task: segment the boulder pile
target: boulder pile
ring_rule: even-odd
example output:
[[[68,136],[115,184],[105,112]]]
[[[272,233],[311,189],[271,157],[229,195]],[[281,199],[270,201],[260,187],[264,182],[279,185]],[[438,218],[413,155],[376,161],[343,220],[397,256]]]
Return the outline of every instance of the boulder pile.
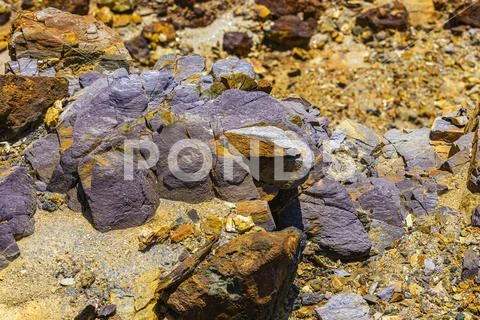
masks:
[[[87,16],[79,16],[49,8],[22,16],[15,21],[8,69],[13,75],[0,76],[0,135],[2,139],[19,140],[29,130],[36,134],[21,156],[0,165],[0,268],[5,268],[21,254],[16,241],[34,233],[34,214],[40,199],[47,198],[66,210],[80,211],[96,230],[105,233],[145,226],[135,243],[142,253],[162,245],[169,266],[146,276],[129,294],[120,294],[113,284],[87,292],[98,300],[79,311],[83,318],[120,314],[126,319],[279,319],[292,309],[292,282],[304,248],[306,255],[347,262],[374,261],[396,246],[412,226],[413,220],[433,216],[446,216],[453,210],[440,197],[450,190],[447,181],[454,179],[474,193],[480,192],[479,109],[469,111],[462,108],[437,118],[431,128],[391,129],[382,135],[350,119],[332,127],[316,106],[301,98],[278,99],[271,95],[271,84],[259,78],[251,64],[236,57],[217,60],[210,66],[201,55],[162,55],[152,70],[140,71],[129,66],[129,56],[118,37],[111,29]],[[272,40],[295,46],[305,45],[311,36],[308,19],[317,15],[318,5],[316,1],[287,2],[280,11],[271,1],[256,1],[260,5],[268,7],[277,19],[271,29]],[[315,313],[323,319],[370,319],[370,304],[377,304],[376,286],[371,293],[329,295],[327,304],[315,306]],[[376,29],[409,27],[403,6],[396,3],[365,12],[357,23]],[[478,253],[473,249],[465,252],[463,278],[480,279]],[[92,286],[95,279],[79,272],[69,276],[66,271],[59,283],[66,288],[77,283],[79,292]],[[103,5],[116,12],[129,12],[134,4],[129,1],[105,1]],[[399,288],[391,287],[377,293],[378,297],[386,301],[405,298]],[[159,212],[158,207],[171,201],[191,209]],[[311,295],[302,297],[305,305],[317,305],[323,298]],[[198,14],[192,1],[181,1],[179,7]],[[39,123],[51,107],[56,116],[43,126]],[[425,274],[435,272],[435,263],[425,262]],[[226,214],[211,209],[211,203],[219,201]],[[42,76],[44,61],[49,61],[55,67]],[[478,225],[478,207],[471,220],[474,226]],[[72,70],[67,79],[63,78],[66,67]],[[346,271],[334,270],[336,274],[348,277]],[[289,32],[293,27],[301,29],[296,35]],[[301,10],[306,14],[301,20],[297,15]],[[204,209],[200,214],[194,206]]]

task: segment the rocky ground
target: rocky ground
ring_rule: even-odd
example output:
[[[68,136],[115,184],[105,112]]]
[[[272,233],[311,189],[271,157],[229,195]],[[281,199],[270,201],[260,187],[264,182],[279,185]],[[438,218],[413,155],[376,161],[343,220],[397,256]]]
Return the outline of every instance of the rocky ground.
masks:
[[[480,319],[480,155],[479,151],[480,87],[480,4],[476,1],[449,0],[349,1],[332,2],[315,0],[195,1],[74,0],[0,1],[0,60],[5,66],[0,79],[0,319],[448,319]],[[177,156],[178,165],[187,175],[181,179],[169,165],[169,152],[181,139],[196,139],[194,144]],[[285,170],[303,173],[278,180],[272,174],[281,159]],[[212,165],[199,180],[189,181],[205,162],[209,153]],[[148,170],[135,165],[152,159],[151,146],[160,151]],[[257,143],[260,149],[252,153],[250,143]],[[231,161],[243,156],[244,166]],[[127,147],[129,141],[138,141],[132,150]]]

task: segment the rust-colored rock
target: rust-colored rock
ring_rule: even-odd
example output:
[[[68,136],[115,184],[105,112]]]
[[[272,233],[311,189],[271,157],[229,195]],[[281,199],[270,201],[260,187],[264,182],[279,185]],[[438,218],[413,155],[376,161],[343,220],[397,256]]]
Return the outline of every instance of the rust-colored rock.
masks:
[[[68,84],[65,79],[45,77],[29,77],[13,75],[0,75],[0,140],[11,139],[43,121],[43,116],[47,110],[56,100],[64,98],[68,92]]]
[[[310,39],[313,35],[315,30],[316,22],[313,18],[305,21],[294,15],[286,15],[278,19],[267,33],[266,37],[268,42],[284,47],[304,47],[308,45]]]
[[[357,24],[361,26],[367,26],[373,29],[378,30],[389,29],[406,30],[409,25],[408,17],[409,18],[408,12],[406,8],[402,3],[398,1],[394,1],[394,2],[386,4],[382,6],[370,9],[365,12],[361,13],[357,18]]]
[[[242,235],[216,250],[215,256],[199,265],[193,275],[180,285],[167,299],[166,305],[182,319],[210,320],[215,319],[275,319],[276,312],[282,304],[290,286],[290,279],[295,268],[302,237],[300,232],[294,228],[288,228],[278,233],[259,232]]]
[[[116,69],[120,67],[127,67],[130,57],[119,35],[91,16],[84,16],[76,15],[51,8],[36,12],[25,12],[14,21],[13,28],[14,35],[10,44],[10,55],[13,61],[22,58],[30,58],[42,60],[49,60],[56,68],[69,67],[73,69],[87,69],[96,66],[107,69]]]
[[[241,57],[243,56],[247,56],[250,52],[253,46],[253,42],[251,38],[247,33],[241,32],[225,32],[223,40],[223,49],[227,52]]]
[[[244,200],[246,201],[241,201],[236,204],[236,210],[237,214],[244,216],[251,216],[255,224],[260,226],[269,231],[273,231],[276,227],[267,201],[259,200]]]

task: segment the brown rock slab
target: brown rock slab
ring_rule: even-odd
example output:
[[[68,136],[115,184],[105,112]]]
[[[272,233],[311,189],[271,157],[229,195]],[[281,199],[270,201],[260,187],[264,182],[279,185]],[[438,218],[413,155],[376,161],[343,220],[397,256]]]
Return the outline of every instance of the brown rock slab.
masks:
[[[238,237],[229,243],[217,249],[215,254],[212,258],[201,263],[190,278],[181,284],[166,300],[166,306],[184,319],[228,319],[234,317],[246,319],[274,319],[276,312],[286,296],[290,285],[289,280],[295,267],[302,236],[296,228],[289,228],[279,232],[270,233],[266,232],[249,233]]]
[[[13,75],[0,75],[0,96],[2,97],[0,101],[0,140],[10,139],[28,130],[42,122],[44,114],[47,110],[56,100],[64,98],[68,92],[68,84],[66,80],[58,78],[44,77],[29,77]]]

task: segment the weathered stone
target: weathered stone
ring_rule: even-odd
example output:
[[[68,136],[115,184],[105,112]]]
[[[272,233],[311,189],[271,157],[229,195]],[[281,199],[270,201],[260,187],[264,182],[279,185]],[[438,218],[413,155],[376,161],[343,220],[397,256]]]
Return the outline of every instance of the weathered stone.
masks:
[[[237,214],[245,216],[251,216],[255,224],[260,226],[269,231],[274,231],[276,228],[275,223],[273,218],[269,207],[268,202],[260,200],[252,200],[250,201],[241,201],[236,204],[236,210]]]
[[[193,275],[180,285],[166,300],[166,305],[181,317],[187,319],[219,319],[237,317],[252,319],[269,319],[274,318],[277,311],[282,305],[290,286],[290,280],[297,262],[301,238],[301,233],[293,227],[279,232],[272,233],[262,232],[256,232],[240,236],[234,239],[229,243],[217,249],[215,255],[210,259],[203,262],[198,266]]]
[[[57,134],[48,134],[48,135],[37,141],[28,148],[25,152],[25,158],[32,167],[38,179],[44,182],[48,185],[53,175],[55,168],[59,165],[60,159],[60,147]]]
[[[114,31],[90,16],[79,16],[52,8],[48,8],[35,13],[30,12],[19,15],[13,26],[14,35],[10,47],[10,55],[13,60],[25,57],[42,60],[48,60],[58,69],[69,67],[76,70],[98,67],[110,70],[128,66],[130,58],[121,38]]]
[[[409,25],[409,16],[406,7],[399,1],[395,0],[392,2],[379,7],[370,9],[365,12],[361,13],[357,18],[357,24],[361,26],[367,26],[377,30],[387,29],[391,29],[406,30]]]
[[[161,22],[155,22],[144,27],[142,32],[142,36],[149,41],[155,43],[167,43],[175,40],[176,34],[175,28],[169,23],[159,21]]]
[[[0,95],[2,98],[0,102],[0,140],[11,139],[37,125],[42,122],[44,114],[47,110],[56,100],[64,98],[67,94],[68,90],[67,80],[57,78],[41,77],[28,77],[13,75],[0,75]]]
[[[399,155],[405,160],[407,171],[422,170],[426,171],[438,168],[440,165],[440,160],[430,143],[429,137],[430,131],[427,129],[418,129],[411,131],[405,131],[394,129],[385,133],[384,137],[386,141],[386,144],[383,149],[384,154],[387,158],[391,158],[395,154]]]
[[[130,54],[136,59],[140,61],[146,61],[149,57],[150,51],[149,44],[147,40],[144,36],[140,35],[138,36],[133,38],[127,41],[125,41],[125,45]]]
[[[273,14],[279,17],[286,15],[294,15],[300,13],[300,12],[309,17],[315,17],[321,5],[320,1],[314,0],[301,1],[291,0],[282,0],[278,1],[270,0],[255,0],[257,4],[266,6]]]
[[[21,238],[32,234],[34,230],[34,221],[33,216],[36,210],[36,199],[35,186],[25,167],[21,166],[20,167],[4,168],[0,170],[0,265],[6,266],[8,262],[16,258],[20,253],[19,249],[15,241]]]
[[[136,1],[132,0],[97,0],[97,4],[100,6],[108,6],[111,10],[115,12],[120,13],[131,11],[135,8]]]
[[[121,229],[141,225],[153,216],[157,207],[159,198],[157,181],[152,171],[139,169],[135,165],[141,156],[137,154],[136,161],[127,157],[123,152],[112,149],[108,150],[95,151],[81,162],[78,171],[80,177],[81,189],[84,193],[86,210],[95,228],[101,231],[108,231],[114,229]],[[129,164],[133,169],[130,178],[124,170]]]
[[[452,123],[451,121],[447,120],[443,117],[439,117],[435,119],[435,120],[432,126],[430,135],[430,139],[436,141],[443,141],[449,143],[451,143],[459,139],[464,133],[463,127],[458,126]]]
[[[344,120],[338,125],[336,129],[345,132],[348,138],[353,139],[355,143],[362,152],[367,155],[371,155],[380,145],[381,141],[374,131],[358,123],[351,120]]]
[[[471,3],[466,3],[459,6],[456,10],[451,16],[446,25],[446,27],[452,28],[461,25],[465,25],[470,26],[476,28],[480,28],[480,4],[476,2]]]
[[[6,24],[9,20],[11,16],[11,12],[10,5],[1,0],[0,1],[0,26]]]
[[[82,15],[87,15],[89,11],[89,7],[90,1],[88,0],[47,0],[42,2],[44,2],[44,7],[52,7],[75,14]]]
[[[308,237],[314,242],[320,245],[321,249],[332,256],[347,260],[353,260],[365,257],[370,251],[372,244],[364,227],[357,216],[354,202],[351,199],[346,189],[331,178],[324,178],[308,189],[283,210],[276,215],[277,227],[280,229],[289,226],[294,226],[305,231]]]
[[[325,306],[316,308],[315,311],[319,317],[323,320],[346,320],[353,319],[366,320],[370,319],[369,312],[370,309],[367,303],[361,296],[353,294],[340,294],[334,296],[330,298],[328,302]]]
[[[480,206],[479,205],[474,211],[472,215],[472,226],[479,227],[480,227]]]
[[[247,34],[243,32],[225,32],[223,39],[223,50],[231,54],[236,55],[240,57],[247,56],[250,52],[252,48],[253,44],[251,37]]]
[[[313,19],[305,21],[294,15],[285,15],[276,20],[266,35],[267,42],[277,45],[290,48],[293,47],[307,47],[309,43],[310,39],[313,35],[315,30],[316,20]]]
[[[466,279],[471,278],[478,276],[478,275],[480,271],[480,254],[472,248],[471,248],[466,251],[464,255],[463,260],[462,278]]]
[[[384,179],[373,178],[368,181],[368,183],[361,186],[361,189],[365,190],[358,198],[358,202],[365,211],[369,212],[370,218],[382,221],[394,226],[400,227],[404,227],[405,218],[407,215],[401,203],[400,195],[400,191],[394,183]]]
[[[252,65],[244,61],[243,61],[236,57],[228,57],[228,58],[216,61],[212,67],[212,74],[217,81],[221,81],[222,78],[227,78],[232,76],[236,74],[242,74],[247,76],[252,79],[255,79],[255,73],[253,69]]]

